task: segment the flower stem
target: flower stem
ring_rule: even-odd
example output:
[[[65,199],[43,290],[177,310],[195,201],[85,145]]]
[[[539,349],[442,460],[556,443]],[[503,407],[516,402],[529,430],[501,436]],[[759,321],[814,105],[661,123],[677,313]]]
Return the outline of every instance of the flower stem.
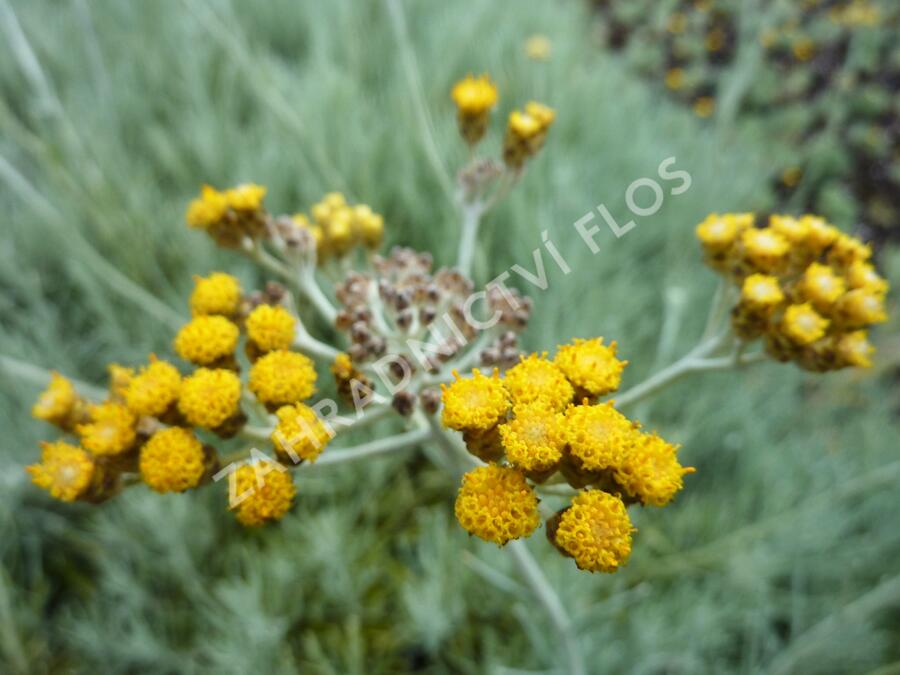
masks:
[[[483,204],[478,202],[464,204],[462,211],[462,218],[461,235],[457,259],[457,269],[466,276],[471,276],[474,257],[474,253],[481,217],[484,211]]]
[[[331,449],[325,453],[315,462],[315,466],[324,466],[366,459],[407,449],[420,444],[431,438],[432,433],[430,429],[421,428],[344,449]]]
[[[572,675],[582,675],[586,672],[582,656],[579,649],[574,629],[570,618],[558,595],[551,585],[525,544],[523,540],[515,540],[506,545],[511,552],[522,574],[535,596],[542,606],[556,629],[560,633],[567,656],[569,665],[568,672]]]

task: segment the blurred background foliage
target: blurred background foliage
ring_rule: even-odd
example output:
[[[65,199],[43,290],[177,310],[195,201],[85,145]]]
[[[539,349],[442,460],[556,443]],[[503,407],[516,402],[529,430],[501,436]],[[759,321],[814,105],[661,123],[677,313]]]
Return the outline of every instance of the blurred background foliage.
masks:
[[[715,86],[729,88],[746,68],[752,87],[704,120],[636,75],[632,57],[597,49],[597,32],[612,30],[608,16],[581,2],[312,2],[0,0],[0,209],[0,429],[0,671],[12,673],[125,672],[495,673],[560,671],[564,663],[556,635],[518,577],[506,552],[467,537],[451,516],[457,480],[416,453],[298,474],[298,506],[282,523],[259,531],[244,531],[227,513],[224,485],[165,497],[137,488],[100,507],[54,504],[28,484],[23,470],[49,431],[27,415],[44,367],[97,384],[108,361],[138,363],[151,351],[170,356],[173,329],[185,316],[192,274],[227,268],[252,288],[266,281],[258,271],[183,226],[183,208],[202,181],[222,186],[251,179],[269,186],[268,203],[274,212],[305,209],[328,190],[339,190],[385,214],[389,241],[434,251],[438,263],[452,264],[457,224],[439,177],[465,161],[448,92],[454,80],[468,72],[491,72],[502,93],[489,148],[497,149],[507,111],[535,97],[559,111],[549,142],[510,199],[488,217],[475,269],[482,282],[517,262],[526,266],[545,229],[570,261],[572,275],[550,269],[550,289],[537,293],[526,344],[540,351],[574,335],[616,338],[629,366],[626,387],[689,349],[699,337],[716,276],[702,266],[692,227],[710,211],[771,209],[780,198],[771,177],[789,161],[806,169],[806,151],[844,152],[833,134],[787,145],[771,124],[741,111],[766,76],[738,49]],[[900,661],[900,470],[897,378],[900,350],[895,321],[875,334],[879,359],[872,371],[816,376],[773,364],[681,382],[638,412],[641,420],[683,444],[682,458],[699,469],[672,508],[633,513],[639,531],[631,564],[615,576],[586,575],[539,540],[530,544],[575,620],[591,673],[890,673]],[[604,229],[600,253],[592,257],[571,224],[601,202],[626,221],[625,188],[672,155],[694,184],[620,240]],[[767,104],[773,115],[816,115],[833,103],[847,114],[868,100],[859,88],[814,99],[801,86],[791,104]],[[869,205],[848,173],[834,179],[853,207],[829,212],[844,229],[859,233]],[[553,45],[548,61],[529,60],[523,45],[536,32]],[[880,265],[897,286],[900,257],[889,244],[879,251]],[[634,13],[635,37],[658,15]],[[897,50],[897,26],[881,26],[887,45]]]

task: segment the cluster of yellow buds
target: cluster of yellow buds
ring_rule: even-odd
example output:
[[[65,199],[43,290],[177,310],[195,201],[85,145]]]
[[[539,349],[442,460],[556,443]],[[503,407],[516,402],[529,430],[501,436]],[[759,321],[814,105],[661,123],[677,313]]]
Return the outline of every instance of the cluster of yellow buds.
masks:
[[[665,506],[683,486],[683,476],[693,471],[677,462],[677,448],[617,411],[612,401],[598,402],[598,398],[617,391],[626,362],[616,358],[616,343],[605,345],[601,337],[560,346],[552,360],[545,354],[531,354],[501,375],[496,369],[489,376],[476,369],[470,375],[443,387],[443,426],[462,433],[467,450],[485,464],[464,475],[455,506],[456,518],[469,533],[502,546],[511,540],[529,536],[541,524],[536,486],[564,482],[578,491],[570,505],[547,520],[547,536],[562,554],[573,558],[580,570],[614,572],[629,559],[633,529],[626,507],[632,504]]]
[[[317,256],[320,263],[330,258],[341,258],[349,253],[354,247],[361,246],[368,250],[375,250],[381,245],[384,231],[384,218],[365,204],[349,205],[341,192],[330,192],[310,208],[310,217],[302,213],[295,214],[292,219],[297,225],[311,233],[315,241]]]
[[[239,248],[247,238],[254,239],[263,236],[266,231],[268,216],[263,207],[263,199],[266,193],[266,188],[257,184],[249,183],[222,191],[208,185],[202,187],[200,195],[189,204],[186,215],[189,226],[207,232],[219,245],[231,248]]]
[[[514,110],[509,115],[503,147],[503,158],[506,165],[512,170],[519,171],[528,159],[534,156],[543,146],[549,129],[555,118],[554,110],[543,104],[533,101],[526,103],[524,110]],[[498,98],[497,87],[486,74],[476,78],[470,75],[456,83],[451,92],[451,96],[457,107],[460,135],[472,147],[483,138],[488,128],[490,112],[496,105]]]
[[[871,248],[853,236],[847,235],[817,216],[807,215],[798,218],[773,214],[765,227],[759,227],[753,214],[711,214],[695,229],[706,254],[706,261],[739,289],[739,298],[732,311],[732,324],[737,337],[746,341],[763,338],[767,353],[778,361],[793,361],[804,369],[822,372],[848,367],[869,367],[874,349],[868,341],[867,328],[886,320],[885,299],[889,284],[875,270],[871,260]]]
[[[278,418],[271,438],[277,455],[313,462],[331,438],[310,408],[302,402],[315,394],[317,374],[312,361],[304,354],[293,350],[297,319],[284,305],[285,293],[272,283],[266,293],[244,294],[236,277],[218,272],[207,277],[196,277],[189,304],[193,318],[178,331],[173,343],[174,351],[194,369],[185,375],[175,364],[151,356],[148,363],[137,370],[112,364],[106,401],[93,403],[78,394],[72,382],[56,373],[32,410],[34,416],[77,438],[78,445],[64,441],[44,444],[41,462],[28,468],[36,484],[63,501],[101,501],[117,494],[123,487],[141,481],[157,492],[182,492],[210,481],[221,463],[211,444],[215,438],[228,439],[238,434],[247,422],[241,400],[249,401]],[[245,464],[234,477],[240,485],[249,472],[260,487],[236,506],[239,521],[256,526],[286,513],[294,493],[283,484],[291,479]],[[290,443],[300,423],[320,432],[314,447],[297,448]],[[243,338],[243,355],[237,350]]]

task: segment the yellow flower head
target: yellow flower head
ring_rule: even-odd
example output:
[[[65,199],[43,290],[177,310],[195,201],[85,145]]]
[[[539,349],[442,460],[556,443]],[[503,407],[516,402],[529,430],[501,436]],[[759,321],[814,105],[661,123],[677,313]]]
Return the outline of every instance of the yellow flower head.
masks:
[[[183,381],[178,405],[178,409],[190,425],[211,430],[215,430],[237,415],[240,409],[241,383],[237,374],[229,370],[200,368]]]
[[[151,356],[149,365],[144,368],[130,381],[126,394],[126,402],[129,408],[138,416],[159,416],[166,412],[169,408],[178,398],[181,385],[181,375],[175,367],[167,362],[159,360]]]
[[[142,479],[153,490],[160,493],[181,492],[197,486],[205,471],[205,455],[203,446],[190,430],[179,427],[172,427],[155,432],[141,449],[139,467]]]
[[[734,244],[739,234],[745,229],[752,226],[754,218],[753,214],[714,214],[709,215],[695,229],[696,235],[708,252],[714,254],[725,252]]]
[[[611,401],[603,404],[570,406],[566,414],[566,432],[571,454],[584,470],[597,471],[617,467],[640,436],[639,426],[632,422],[614,408]]]
[[[573,339],[572,344],[559,346],[554,361],[577,390],[590,396],[600,396],[617,390],[620,384],[622,371],[629,362],[616,359],[617,342],[612,342],[607,346],[603,344],[603,338],[599,337],[589,340]]]
[[[464,475],[455,505],[455,517],[466,531],[484,540],[502,546],[511,540],[529,536],[540,524],[537,497],[522,473],[514,468],[491,465],[476,468]]]
[[[871,367],[872,363],[871,358],[876,349],[868,342],[866,331],[859,330],[842,335],[836,340],[835,349],[838,360],[839,366],[847,366],[867,368]]]
[[[238,468],[231,477],[236,483],[236,494],[243,499],[234,507],[237,521],[246,526],[257,527],[273,520],[280,520],[291,508],[296,491],[292,477],[287,470],[271,468],[264,471],[251,464],[245,464]]]
[[[515,110],[510,115],[508,121],[508,130],[510,135],[521,140],[527,140],[532,138],[542,131],[541,121],[526,112]]]
[[[870,246],[864,243],[855,237],[843,233],[839,233],[828,252],[828,262],[836,266],[843,267],[847,267],[854,262],[864,262],[869,260],[872,254],[872,250]]]
[[[672,68],[667,71],[664,79],[666,87],[674,91],[680,90],[684,85],[684,69],[677,67],[676,68]]]
[[[519,363],[505,373],[503,382],[513,405],[526,404],[541,400],[545,406],[557,411],[563,410],[573,401],[574,389],[559,366],[546,358],[546,352],[540,355],[532,354],[526,358],[522,357]]]
[[[54,498],[62,501],[71,502],[84,495],[90,486],[95,472],[95,463],[89,454],[82,449],[60,441],[52,443],[42,443],[41,463],[26,467],[34,484],[48,492]]]
[[[353,365],[351,357],[346,352],[340,352],[335,358],[330,368],[332,373],[337,381],[346,381],[351,379],[356,371]]]
[[[769,227],[772,231],[777,233],[790,243],[795,245],[804,242],[808,235],[808,221],[784,215],[771,215],[769,222]]]
[[[871,264],[860,260],[851,263],[846,270],[846,279],[848,287],[852,290],[861,289],[865,290],[872,294],[883,295],[887,293],[889,285],[887,281],[877,273]]]
[[[550,40],[545,35],[537,34],[527,38],[525,45],[525,52],[529,59],[540,61],[545,61],[549,60],[552,48]]]
[[[220,222],[225,215],[228,205],[225,195],[209,185],[204,185],[201,190],[201,195],[190,202],[186,214],[186,221],[190,227],[198,229],[207,230]]]
[[[691,467],[684,467],[679,463],[676,455],[678,447],[670,444],[655,434],[643,434],[626,455],[621,465],[616,468],[614,475],[616,482],[630,495],[640,500],[643,504],[661,507],[670,502],[677,492],[683,488],[683,475],[696,471]]]
[[[808,300],[820,311],[827,311],[843,294],[845,290],[845,284],[843,279],[835,274],[831,267],[813,262],[806,269],[799,284],[799,289],[803,297]]]
[[[271,437],[277,453],[283,458],[289,458],[296,461],[303,460],[312,462],[316,460],[332,437],[331,433],[312,408],[302,403],[280,407],[277,412],[278,423]]]
[[[758,270],[764,272],[770,272],[776,269],[782,263],[790,248],[789,242],[780,234],[769,228],[748,228],[742,232],[741,239],[746,259]]]
[[[31,413],[34,418],[60,426],[64,426],[74,413],[79,402],[79,398],[72,382],[58,373],[53,371],[47,388],[41,394],[32,408]]]
[[[173,343],[176,353],[184,359],[198,365],[210,365],[234,354],[239,338],[239,329],[234,323],[224,317],[216,315],[212,316],[198,316],[194,318],[179,331]]]
[[[525,114],[537,121],[542,132],[546,132],[555,120],[556,115],[555,110],[544,104],[534,101],[529,101],[525,106]]]
[[[246,321],[246,327],[248,338],[263,352],[289,349],[295,337],[296,319],[285,307],[264,304],[257,307],[251,312]]]
[[[796,345],[804,346],[813,343],[824,335],[829,323],[827,319],[818,314],[810,303],[791,304],[785,311],[781,324],[781,332]]]
[[[115,455],[123,453],[133,447],[137,437],[136,430],[137,419],[133,412],[124,404],[108,402],[98,405],[92,406],[89,411],[89,423],[81,424],[76,427],[76,433],[80,436],[82,446],[88,451],[95,455]]]
[[[221,315],[225,317],[232,317],[237,313],[242,293],[239,281],[231,275],[217,272],[207,277],[194,276],[195,286],[189,301],[192,316],[215,315]]]
[[[250,212],[259,210],[266,193],[266,187],[251,183],[247,183],[228,190],[224,194],[228,206],[236,211],[243,212]]]
[[[624,504],[620,498],[598,490],[588,490],[576,496],[571,506],[562,513],[553,535],[555,545],[563,552],[574,559],[578,568],[586,571],[612,573],[627,562],[631,549],[633,527]]]
[[[348,207],[340,207],[332,212],[331,216],[324,228],[329,250],[341,255],[350,250],[354,243],[353,211]]]
[[[470,74],[455,84],[451,92],[451,96],[460,113],[469,116],[483,115],[496,105],[498,98],[496,86],[487,75],[482,75],[476,78]]]
[[[839,230],[820,217],[812,215],[806,215],[801,218],[801,222],[805,223],[806,227],[806,236],[803,243],[813,254],[817,255],[833,244],[840,234]]]
[[[130,384],[135,375],[134,368],[126,367],[113,363],[108,365],[107,369],[109,374],[109,386],[110,400],[117,402],[125,402],[126,395]]]
[[[741,297],[741,303],[755,310],[762,311],[770,311],[782,303],[784,299],[784,295],[776,277],[762,274],[754,274],[747,277],[742,284]]]
[[[303,354],[288,351],[276,350],[265,355],[254,363],[249,373],[249,388],[261,402],[267,405],[276,406],[292,404],[310,397],[316,392],[315,384],[317,376],[312,361]]]
[[[454,371],[455,382],[449,385],[442,385],[442,398],[444,406],[442,420],[443,426],[460,431],[486,431],[505,419],[510,406],[506,391],[496,371],[488,378],[477,369],[473,369],[471,378],[460,378],[458,373]]]
[[[353,228],[355,236],[367,247],[371,249],[377,248],[382,242],[384,230],[384,220],[382,216],[373,212],[369,205],[361,204],[353,207]]]
[[[887,316],[884,303],[884,295],[864,289],[856,289],[845,293],[836,304],[836,313],[844,324],[853,327],[864,327],[877,323],[881,323],[887,320]]]
[[[709,96],[703,96],[696,99],[693,106],[693,110],[696,115],[701,118],[708,118],[712,116],[715,111],[716,105],[715,97]]]
[[[553,469],[562,458],[562,453],[567,441],[565,431],[565,416],[546,407],[543,401],[514,406],[515,418],[499,426],[499,431],[508,462],[525,471],[541,473]]]

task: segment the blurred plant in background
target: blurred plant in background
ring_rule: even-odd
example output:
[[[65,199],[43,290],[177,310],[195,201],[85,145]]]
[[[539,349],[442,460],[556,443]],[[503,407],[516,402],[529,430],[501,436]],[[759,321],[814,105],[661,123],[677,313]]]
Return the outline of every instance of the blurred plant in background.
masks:
[[[862,221],[872,228],[877,240],[895,235],[900,214],[900,55],[900,6],[890,0],[805,0],[801,2],[778,0],[686,0],[671,3],[594,0],[591,4],[599,12],[603,44],[623,53],[636,72],[663,85],[674,98],[692,106],[698,117],[710,117],[718,107],[726,125],[735,115],[755,122],[762,133],[784,141],[787,152],[777,154],[771,176],[777,210],[814,211],[836,221]]]
[[[723,146],[684,112],[653,97],[617,63],[588,51],[585,15],[573,4],[524,3],[515,16],[487,2],[455,5],[244,3],[192,0],[155,5],[13,4],[2,1],[0,20],[12,59],[0,60],[1,201],[10,216],[0,248],[3,454],[5,490],[0,505],[0,659],[4,671],[277,672],[509,672],[509,668],[572,670],[566,654],[582,654],[590,672],[863,671],[897,659],[896,489],[896,324],[881,333],[873,368],[820,377],[781,367],[715,374],[765,359],[733,338],[729,314],[740,288],[725,283],[700,335],[714,276],[702,268],[691,228],[716,205],[764,211],[772,148],[739,119]],[[504,369],[503,391],[527,392],[528,375],[562,368],[573,389],[591,384],[576,371],[580,351],[612,346],[598,341],[572,342],[551,360],[539,351],[595,325],[626,340],[607,363],[629,358],[615,402],[574,406],[584,415],[611,418],[618,408],[663,430],[667,440],[630,428],[659,457],[673,459],[676,440],[697,472],[674,506],[625,511],[637,529],[641,551],[613,576],[588,576],[543,542],[512,541],[501,551],[447,522],[464,463],[477,464],[456,432],[440,430],[448,445],[421,442],[435,431],[414,426],[436,394],[371,402],[386,412],[363,427],[342,427],[333,445],[271,446],[283,463],[302,458],[296,495],[285,471],[265,473],[266,500],[237,505],[239,521],[257,525],[294,503],[292,515],[260,531],[222,517],[224,489],[197,490],[189,497],[128,488],[109,505],[53,504],[24,481],[41,427],[25,420],[34,397],[52,378],[37,362],[66,373],[40,411],[78,393],[95,402],[122,396],[124,382],[147,375],[146,403],[164,401],[178,352],[195,364],[170,415],[192,416],[201,430],[158,429],[143,471],[147,484],[177,490],[209,472],[210,445],[225,459],[246,457],[247,430],[266,445],[276,427],[317,426],[302,402],[279,406],[273,420],[244,392],[235,411],[232,355],[246,372],[273,352],[288,351],[303,375],[287,397],[301,396],[314,377],[322,396],[353,398],[354,381],[377,383],[371,372],[382,334],[373,317],[365,331],[348,319],[363,305],[346,275],[351,268],[389,284],[383,316],[416,324],[398,290],[397,270],[431,262],[406,249],[377,261],[362,232],[433,253],[438,265],[453,265],[468,250],[470,278],[480,279],[527,260],[547,230],[574,272],[548,267],[552,292],[534,294],[527,312],[508,315],[523,332],[479,347],[483,370]],[[546,99],[559,111],[541,157],[518,176],[509,163],[475,161],[457,139],[446,94],[461,72],[493,72],[504,93],[495,108],[506,117],[505,100]],[[694,188],[620,239],[607,232],[596,257],[567,226],[601,199],[613,213],[626,213],[625,185],[672,155],[692,173]],[[637,494],[642,474],[618,468],[606,489],[572,490],[573,473],[526,486],[538,492],[558,545],[578,540],[581,517],[609,519],[612,560],[625,557],[629,526],[614,492]],[[266,182],[265,203],[284,216],[267,218],[265,245],[215,250],[177,222],[199,176],[241,190],[206,192],[214,215],[224,194],[230,225],[259,233],[259,221],[237,213],[264,196],[248,177]],[[552,464],[554,417],[532,402],[497,428],[505,458],[540,479],[541,463]],[[94,408],[92,421],[77,404],[71,422],[107,464],[133,430],[120,407]],[[541,135],[526,106],[509,141],[487,133],[481,141],[490,157],[522,156]],[[299,265],[311,240],[326,255],[311,269],[321,296],[302,274],[281,278],[283,264]],[[244,464],[233,482],[238,493],[256,485],[257,473]],[[538,30],[553,47],[538,58],[523,47]],[[277,392],[281,369],[274,363],[256,389]],[[897,254],[885,247],[881,267],[896,282]],[[459,30],[483,47],[477,55],[459,49]],[[467,164],[458,193],[445,166]],[[353,463],[330,460],[353,447],[367,451]],[[778,276],[778,289],[793,298],[795,278]],[[422,453],[395,450],[398,431]],[[528,445],[535,428],[548,430],[547,444]],[[711,373],[682,387],[677,380],[697,371]],[[678,488],[665,481],[648,505]],[[463,247],[459,221],[479,246]],[[479,466],[469,485],[492,482]]]

